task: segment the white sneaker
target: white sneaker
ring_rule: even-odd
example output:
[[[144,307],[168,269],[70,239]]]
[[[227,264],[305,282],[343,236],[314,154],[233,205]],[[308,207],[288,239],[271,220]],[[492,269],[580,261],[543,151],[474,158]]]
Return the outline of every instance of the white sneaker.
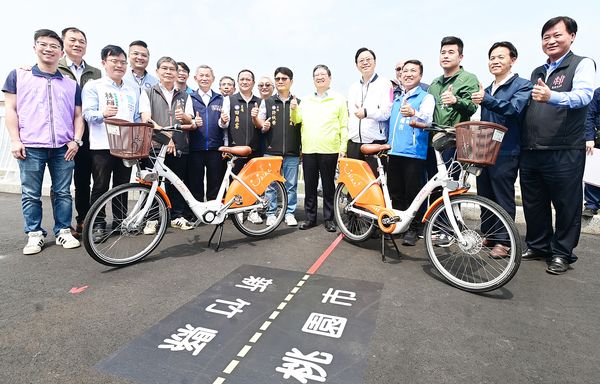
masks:
[[[158,220],[148,220],[143,230],[143,234],[148,235],[153,235],[157,233]]]
[[[23,254],[28,255],[36,254],[40,252],[44,243],[44,237],[42,231],[33,231],[28,233],[28,240],[27,244],[23,249]]]
[[[190,230],[194,228],[195,227],[184,218],[180,217],[176,219],[171,221],[171,227],[176,228],[178,228],[182,230]]]
[[[56,245],[62,245],[64,249],[69,249],[76,248],[80,246],[80,241],[75,238],[72,236],[70,228],[64,228],[59,231],[59,234],[57,238],[56,236]]]
[[[253,210],[248,216],[248,221],[249,221],[254,224],[260,224],[264,221],[263,220],[260,216],[257,211]]]
[[[288,226],[297,226],[297,221],[293,214],[289,213],[285,215],[285,221]]]
[[[275,224],[277,220],[275,215],[267,215],[266,224],[266,226],[270,227],[271,226]]]

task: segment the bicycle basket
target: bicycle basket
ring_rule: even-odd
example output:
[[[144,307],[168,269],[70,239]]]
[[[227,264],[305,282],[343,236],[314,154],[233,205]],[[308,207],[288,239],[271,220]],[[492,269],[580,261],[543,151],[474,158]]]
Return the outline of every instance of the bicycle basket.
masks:
[[[456,134],[456,159],[460,162],[474,164],[483,166],[494,165],[497,159],[498,153],[507,128],[501,125],[495,123],[480,121],[470,121],[455,124]]]
[[[111,155],[124,159],[139,159],[148,157],[152,138],[153,125],[149,123],[135,123],[120,119],[106,118],[104,121],[106,128]]]

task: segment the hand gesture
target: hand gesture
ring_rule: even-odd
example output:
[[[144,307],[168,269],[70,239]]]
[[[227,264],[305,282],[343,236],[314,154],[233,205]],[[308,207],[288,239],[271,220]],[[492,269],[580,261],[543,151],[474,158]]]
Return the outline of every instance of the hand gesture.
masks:
[[[592,141],[586,141],[586,153],[589,155],[593,155],[593,151],[595,146],[595,141],[591,140]]]
[[[531,96],[534,101],[545,103],[549,101],[551,95],[551,91],[541,78],[538,78],[537,83],[533,86],[532,96]]]
[[[484,97],[485,92],[482,84],[479,81],[479,91],[475,92],[471,95],[471,98],[474,103],[479,105],[482,101]]]
[[[259,109],[258,102],[257,104],[255,101],[254,106],[251,110],[251,117],[254,118],[258,116]]]
[[[79,147],[79,145],[73,141],[70,141],[72,142],[67,143],[67,151],[64,156],[65,160],[69,161],[73,160],[78,151]]]
[[[354,113],[354,114],[358,119],[362,119],[366,117],[366,113],[365,108],[361,107],[360,108],[357,104],[356,106],[355,104],[356,110]]]
[[[167,147],[167,153],[170,154],[175,154],[176,147],[175,146],[175,142],[174,144],[173,139],[171,139],[168,144]]]
[[[408,104],[406,99],[405,99],[401,107],[400,112],[403,117],[411,117],[415,116],[416,112],[417,111]]]
[[[197,113],[197,110],[194,118],[194,122],[196,127],[201,127],[203,125],[203,121],[198,111]]]
[[[262,127],[261,131],[264,133],[270,130],[271,126],[270,119],[271,121],[271,117],[270,117],[266,119]]]
[[[456,97],[453,93],[453,87],[454,86],[450,85],[447,90],[442,93],[441,96],[442,104],[447,105],[452,105],[456,103],[457,102],[457,98]]]
[[[227,111],[222,111],[220,117],[220,118],[223,123],[224,124],[228,124],[230,119],[229,113],[225,112]]]
[[[118,107],[115,105],[106,105],[102,112],[104,118],[108,118],[116,116],[118,112]]]
[[[290,109],[293,110],[297,109],[298,107],[298,103],[296,97],[294,96],[291,100],[290,105]]]
[[[185,119],[185,115],[183,110],[180,105],[178,105],[175,110],[175,119],[181,122],[183,122]]]

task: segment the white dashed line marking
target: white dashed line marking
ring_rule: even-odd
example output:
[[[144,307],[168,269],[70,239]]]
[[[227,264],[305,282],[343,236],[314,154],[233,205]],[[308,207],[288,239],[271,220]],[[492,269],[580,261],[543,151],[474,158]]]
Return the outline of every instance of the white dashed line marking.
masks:
[[[269,319],[272,320],[274,320],[279,314],[281,312],[277,311],[275,311],[270,315]]]
[[[288,303],[282,302],[282,304],[281,302],[277,308],[279,310],[280,310],[284,309],[287,304]]]
[[[232,360],[229,364],[223,371],[223,372],[227,374],[231,374],[238,364],[240,362],[237,360]]]
[[[260,328],[261,331],[266,331],[270,325],[272,323],[269,321],[265,321]]]
[[[296,294],[299,290],[301,288],[297,287],[294,287],[291,291],[292,294]]]
[[[219,377],[212,383],[215,384],[223,384],[225,382],[225,378]]]
[[[262,333],[258,332],[257,331],[249,341],[252,343],[256,343],[260,338],[262,335]]]
[[[288,302],[292,299],[294,295],[293,294],[289,294],[284,300],[284,301]]]
[[[306,281],[302,280],[298,282],[297,287],[301,287],[306,283],[304,282]]]
[[[252,347],[248,345],[245,345],[240,351],[237,355],[238,357],[243,358],[245,357],[248,352],[249,352]]]

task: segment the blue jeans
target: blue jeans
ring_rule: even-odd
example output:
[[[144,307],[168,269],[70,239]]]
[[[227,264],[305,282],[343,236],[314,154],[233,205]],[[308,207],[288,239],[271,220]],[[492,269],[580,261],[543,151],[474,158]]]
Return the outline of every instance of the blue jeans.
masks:
[[[66,161],[64,157],[67,150],[67,145],[60,148],[26,148],[26,159],[18,160],[22,189],[22,209],[25,223],[24,228],[25,234],[34,231],[42,231],[45,237],[48,232],[42,228],[42,203],[41,198],[43,177],[47,164],[51,177],[53,194],[52,205],[55,225],[53,231],[56,236],[61,229],[70,228],[72,217],[72,200],[70,189],[75,161]]]
[[[297,188],[298,180],[299,156],[284,156],[283,159],[281,172],[286,181],[284,183],[288,197],[288,205],[286,213],[293,214],[295,211],[297,203]],[[266,191],[266,195],[270,201],[270,205],[267,214],[271,214],[275,212],[277,203],[275,191],[269,187]],[[265,154],[265,157],[270,156]]]

